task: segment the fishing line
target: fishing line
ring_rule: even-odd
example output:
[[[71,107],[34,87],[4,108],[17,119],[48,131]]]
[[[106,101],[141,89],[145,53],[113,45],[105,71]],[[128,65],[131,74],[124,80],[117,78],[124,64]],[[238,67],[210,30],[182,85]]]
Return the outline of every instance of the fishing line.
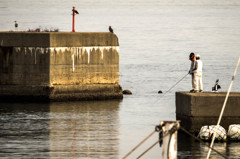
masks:
[[[143,140],[136,146],[123,157],[123,159],[125,159],[131,154],[138,148],[147,140],[157,131],[154,131],[152,132]],[[169,88],[171,89],[169,89],[164,93],[162,97],[166,94],[179,83],[189,74],[187,74],[185,75],[179,80],[171,87]],[[154,144],[149,150],[157,144],[157,142],[160,142],[158,141],[155,143]],[[139,158],[148,151],[148,150],[142,154],[137,158]],[[157,102],[158,99],[153,103],[153,104]]]
[[[170,90],[171,90],[177,85],[184,79],[186,78],[186,76],[190,73],[188,73],[185,75],[172,86],[160,97],[164,97]],[[152,103],[153,104],[154,104],[158,102],[158,100],[159,100],[162,98],[159,99],[159,98]]]
[[[163,95],[164,97],[165,95],[166,94],[179,83],[190,73],[188,73],[182,77],[178,82],[177,80],[177,84],[176,82],[171,88],[170,86],[170,90],[169,88]]]

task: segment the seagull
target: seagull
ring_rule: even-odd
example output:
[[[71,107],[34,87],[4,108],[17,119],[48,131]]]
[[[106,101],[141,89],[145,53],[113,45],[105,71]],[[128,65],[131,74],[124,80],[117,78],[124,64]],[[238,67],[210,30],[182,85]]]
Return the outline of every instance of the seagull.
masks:
[[[14,20],[15,24],[15,30],[17,30],[18,25],[16,20],[15,22]]]
[[[113,27],[109,26],[109,31],[112,33],[114,33],[112,28]]]

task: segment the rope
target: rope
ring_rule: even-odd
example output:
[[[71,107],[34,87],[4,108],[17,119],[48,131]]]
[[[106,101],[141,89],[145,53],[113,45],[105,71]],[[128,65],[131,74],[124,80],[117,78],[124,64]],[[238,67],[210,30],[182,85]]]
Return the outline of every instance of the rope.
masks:
[[[212,148],[206,143],[200,139],[193,135],[185,129],[182,127],[180,127],[181,130],[190,136],[202,143],[206,146],[208,147],[218,154],[224,158],[228,159],[226,158],[229,158],[215,149],[213,148]],[[166,135],[161,138],[160,138],[152,145],[147,149],[140,155],[136,158],[139,159],[144,155],[156,145],[158,145],[156,144],[160,142],[158,141],[160,141],[166,136],[169,134],[170,134],[171,131],[169,131]]]
[[[174,125],[168,132],[168,133],[164,135],[164,136],[160,138],[152,145],[147,149],[140,155],[136,158],[138,159],[141,158],[141,157],[154,147],[158,142],[159,144],[159,140],[160,141],[165,137],[170,134],[171,135],[172,134],[180,128],[176,125]],[[170,135],[170,139],[171,141],[171,137]],[[168,146],[169,148],[169,145]]]
[[[213,150],[214,151],[218,154],[227,159],[228,157],[221,153],[216,150],[217,149],[212,148],[206,143],[197,137],[193,135],[185,129],[182,127],[179,128],[182,130],[187,134],[197,140],[202,143],[206,146]]]
[[[151,146],[140,155],[136,158],[139,159],[150,150],[156,145],[160,142],[158,141],[160,141],[164,138],[161,138],[158,140]]]
[[[187,134],[200,142],[206,146],[211,149],[218,154],[224,158],[228,159],[229,158],[215,149],[211,147],[206,143],[197,137],[193,135],[185,129],[182,127],[180,127],[181,130]],[[155,146],[165,137],[169,134],[171,133],[175,133],[174,132],[173,130],[169,130],[167,134],[166,134],[162,137],[160,138],[152,145],[136,158],[139,159],[149,151]],[[128,154],[123,157],[123,159],[125,159],[133,152],[141,145],[157,131],[154,131],[147,136],[147,137],[131,150]]]
[[[144,139],[136,146],[129,152],[122,158],[125,159],[133,152],[140,146],[148,139],[156,132],[155,130],[151,133]]]
[[[125,159],[132,153],[140,146],[149,138],[157,131],[153,131],[152,134],[151,132],[149,136],[148,136],[136,146],[125,155],[122,159]],[[180,82],[188,75],[188,73],[185,75],[176,83],[169,89],[164,93],[162,97],[166,94]],[[156,103],[158,100],[158,99],[154,102],[152,103]]]
[[[233,82],[235,78],[236,73],[239,65],[240,59],[240,55],[234,72],[234,73],[232,77],[232,78],[227,94],[222,108],[217,124],[217,126],[219,126],[222,118],[222,116],[224,112],[228,98],[232,87]],[[211,153],[211,149],[213,146],[216,135],[216,133],[214,132],[210,147],[209,151],[208,152],[207,159],[209,159]]]

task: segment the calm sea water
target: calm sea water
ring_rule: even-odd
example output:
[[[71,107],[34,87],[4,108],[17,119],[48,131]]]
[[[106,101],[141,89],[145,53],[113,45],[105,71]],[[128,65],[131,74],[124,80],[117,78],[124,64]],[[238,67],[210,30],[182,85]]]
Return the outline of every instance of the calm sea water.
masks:
[[[130,0],[126,1],[118,0],[83,0],[79,1],[75,0],[0,0],[0,31],[15,30],[14,25],[16,19],[19,25],[18,31],[33,29],[39,27],[43,29],[57,28],[61,31],[71,31],[71,9],[74,4],[80,14],[76,16],[76,32],[103,32],[108,31],[108,26],[111,25],[119,39],[120,47],[120,83],[123,89],[130,89],[134,94],[130,96],[124,96],[124,100],[56,103],[45,104],[35,103],[0,103],[0,158],[121,158],[153,130],[155,126],[162,120],[175,119],[175,91],[189,91],[191,87],[191,79],[189,75],[164,97],[156,93],[161,89],[164,93],[188,72],[190,64],[187,57],[191,51],[201,55],[204,66],[203,82],[205,91],[210,91],[218,77],[223,91],[227,90],[238,58],[240,54],[240,1],[236,0],[155,0]],[[193,140],[187,136],[182,136],[179,140],[178,154],[179,158],[205,158],[208,151],[207,147]],[[215,148],[231,158],[240,158],[240,148],[239,143],[216,143]],[[157,133],[148,142],[132,154],[131,158],[135,158],[157,140]],[[161,158],[161,148],[156,146],[142,158]],[[240,91],[240,69],[233,85],[233,91]],[[221,157],[212,153],[217,159]]]

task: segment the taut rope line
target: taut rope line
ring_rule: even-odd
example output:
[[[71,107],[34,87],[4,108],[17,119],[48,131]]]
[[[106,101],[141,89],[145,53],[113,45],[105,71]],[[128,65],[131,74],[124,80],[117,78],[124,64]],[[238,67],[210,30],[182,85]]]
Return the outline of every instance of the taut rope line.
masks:
[[[217,153],[223,157],[227,159],[227,157],[223,154],[219,152],[213,148],[211,148],[208,144],[197,137],[192,134],[182,127],[179,128],[183,131],[183,132],[187,134],[193,138],[197,140],[203,144]]]
[[[125,159],[133,152],[140,146],[148,139],[156,132],[155,130],[151,133],[144,139],[136,146],[128,153],[122,158]]]

